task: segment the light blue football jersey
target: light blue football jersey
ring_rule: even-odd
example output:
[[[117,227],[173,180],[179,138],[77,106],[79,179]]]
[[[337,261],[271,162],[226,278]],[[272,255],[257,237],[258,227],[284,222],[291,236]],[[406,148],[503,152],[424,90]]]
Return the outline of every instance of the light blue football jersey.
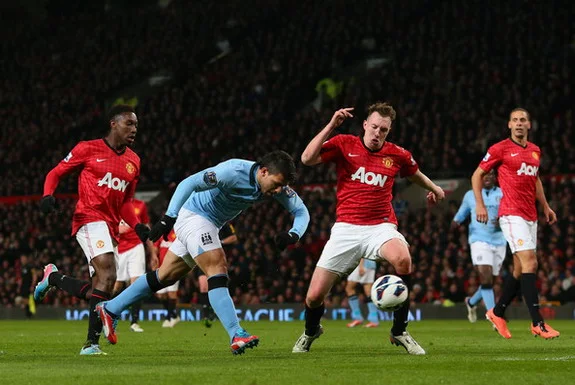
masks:
[[[488,214],[488,223],[484,224],[477,221],[476,214],[476,201],[472,190],[468,191],[464,197],[460,207],[453,220],[458,223],[464,222],[469,215],[471,218],[468,238],[470,244],[479,241],[487,243],[496,246],[502,246],[506,244],[504,236],[498,224],[494,223],[494,219],[498,217],[498,212],[501,199],[503,195],[500,187],[495,187],[491,189],[482,189],[482,195]]]
[[[176,218],[181,208],[194,212],[206,218],[219,228],[238,215],[245,209],[258,202],[268,198],[261,191],[256,176],[259,166],[256,162],[239,159],[231,159],[192,175],[181,182],[178,186],[169,204],[166,215]],[[287,186],[280,192],[272,197],[282,204],[294,217],[293,227],[289,231],[295,233],[301,238],[308,227],[310,216],[307,208],[301,199],[294,190]]]

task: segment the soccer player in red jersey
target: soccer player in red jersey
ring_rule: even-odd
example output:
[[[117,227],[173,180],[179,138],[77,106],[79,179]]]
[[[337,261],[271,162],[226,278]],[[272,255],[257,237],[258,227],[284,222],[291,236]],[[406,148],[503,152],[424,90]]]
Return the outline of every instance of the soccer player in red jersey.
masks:
[[[477,222],[486,223],[489,219],[481,192],[483,176],[495,167],[498,171],[498,178],[503,194],[498,214],[500,226],[513,254],[514,275],[505,283],[502,295],[495,307],[487,312],[486,316],[493,324],[502,337],[511,338],[504,316],[505,310],[520,287],[532,319],[531,333],[546,339],[558,337],[560,333],[545,323],[539,311],[539,300],[536,285],[536,275],[538,264],[536,255],[537,227],[537,215],[536,201],[540,202],[547,222],[552,225],[558,218],[547,202],[539,175],[541,152],[539,147],[528,141],[528,134],[531,127],[529,112],[522,108],[515,108],[510,114],[508,125],[511,137],[491,146],[472,177],[472,184],[476,202]]]
[[[324,312],[324,299],[336,281],[354,270],[362,257],[373,260],[384,259],[394,266],[397,275],[410,285],[411,259],[408,244],[402,234],[397,231],[397,220],[391,203],[394,180],[396,176],[406,177],[411,181],[428,190],[428,199],[433,202],[445,199],[443,190],[422,173],[410,152],[386,140],[397,113],[390,104],[380,102],[369,106],[367,117],[364,121],[362,135],[337,135],[328,140],[333,131],[352,115],[353,108],[344,108],[335,112],[330,122],[310,142],[301,156],[302,162],[308,166],[329,162],[336,162],[337,178],[337,193],[336,222],[332,229],[331,236],[325,247],[314,271],[305,301],[305,331],[293,347],[293,353],[308,352],[313,341],[324,332],[319,321]],[[394,312],[394,320],[390,336],[391,342],[406,349],[409,354],[423,355],[425,351],[406,331],[409,308],[409,300],[402,308]]]
[[[114,294],[118,293],[123,289],[126,284],[131,284],[140,276],[146,274],[146,250],[142,241],[134,230],[126,222],[122,220],[119,229],[119,238],[116,282],[114,288]],[[133,199],[134,213],[140,222],[149,226],[150,221],[146,204],[143,200]],[[141,302],[136,302],[131,307],[130,331],[141,332],[145,331],[138,324]],[[154,243],[147,239],[146,243],[150,256],[150,262],[153,266],[158,264]]]
[[[119,224],[122,219],[135,230],[141,240],[145,241],[149,234],[149,228],[137,219],[132,202],[140,171],[140,158],[128,147],[134,142],[137,132],[138,120],[133,108],[125,105],[119,105],[112,108],[108,116],[109,131],[105,138],[79,142],[60,163],[47,174],[45,181],[41,209],[45,214],[55,210],[55,199],[53,195],[62,177],[74,171],[79,171],[78,184],[79,199],[73,216],[72,231],[88,260],[91,282],[79,280],[59,273],[55,265],[50,264],[45,267],[42,281],[37,285],[34,294],[36,300],[40,302],[54,286],[82,299],[89,300],[90,308],[88,335],[87,340],[80,352],[81,355],[104,355],[99,346],[99,338],[103,325],[94,310],[96,304],[110,298],[116,279],[116,259],[119,230]]]

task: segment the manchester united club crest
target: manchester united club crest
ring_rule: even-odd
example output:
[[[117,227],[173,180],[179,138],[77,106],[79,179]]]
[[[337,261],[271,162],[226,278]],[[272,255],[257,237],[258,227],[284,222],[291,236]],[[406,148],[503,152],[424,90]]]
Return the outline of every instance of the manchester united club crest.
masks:
[[[539,160],[539,154],[536,152],[532,152],[532,157],[537,160]]]
[[[136,170],[134,165],[130,162],[129,162],[127,163],[126,164],[126,169],[129,174],[134,174],[135,170]]]
[[[99,248],[103,248],[105,244],[104,241],[100,240],[99,239],[96,243],[96,247]]]
[[[382,159],[382,161],[383,165],[387,168],[391,168],[393,165],[393,160],[391,158],[387,157],[386,157]]]

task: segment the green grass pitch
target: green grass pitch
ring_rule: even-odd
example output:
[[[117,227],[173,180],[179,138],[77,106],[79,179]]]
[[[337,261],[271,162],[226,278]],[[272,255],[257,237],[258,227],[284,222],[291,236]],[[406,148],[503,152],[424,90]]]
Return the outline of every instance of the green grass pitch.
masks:
[[[529,321],[513,320],[509,325],[514,338],[504,341],[484,320],[472,325],[466,321],[426,321],[412,323],[408,329],[429,354],[425,356],[408,356],[404,349],[390,345],[388,338],[390,323],[382,323],[378,329],[347,329],[344,321],[324,321],[325,334],[315,342],[309,354],[292,354],[290,350],[302,331],[303,322],[246,322],[242,324],[248,331],[260,336],[260,346],[241,356],[233,356],[229,351],[227,335],[218,322],[209,330],[199,323],[180,322],[174,329],[163,329],[159,322],[142,322],[145,333],[132,333],[127,322],[121,322],[118,329],[119,343],[110,347],[103,338],[102,348],[108,356],[78,356],[86,334],[87,322],[33,321],[0,321],[0,384],[63,385],[95,384],[99,385],[194,384],[210,385],[223,384],[291,384],[384,384],[388,385],[407,384],[509,384],[516,385],[539,384],[575,384],[575,321],[551,321],[552,326],[563,334],[559,339],[548,341],[532,337],[528,329]]]

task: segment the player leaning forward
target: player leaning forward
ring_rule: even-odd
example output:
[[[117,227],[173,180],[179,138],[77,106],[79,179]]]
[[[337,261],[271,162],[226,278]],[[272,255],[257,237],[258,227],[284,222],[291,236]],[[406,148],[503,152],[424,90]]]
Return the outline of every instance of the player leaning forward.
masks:
[[[410,152],[396,145],[386,141],[396,115],[392,106],[386,103],[375,103],[368,108],[367,118],[363,123],[363,133],[359,136],[339,134],[328,140],[333,131],[348,118],[352,118],[352,108],[346,108],[336,111],[328,125],[310,142],[302,155],[302,161],[305,165],[312,166],[320,163],[335,162],[337,172],[337,195],[336,222],[332,229],[330,238],[325,247],[314,271],[305,301],[305,330],[293,348],[293,352],[308,352],[313,341],[324,332],[319,322],[324,312],[324,299],[336,281],[354,270],[362,257],[369,259],[384,259],[394,266],[397,275],[410,285],[412,268],[408,244],[402,234],[397,231],[397,220],[391,204],[394,179],[397,175],[404,177],[428,190],[428,199],[435,202],[444,198],[443,190],[422,173]],[[403,346],[410,354],[422,355],[426,352],[406,331],[409,306],[408,300],[402,308],[394,312],[394,319],[390,337],[392,343]]]
[[[110,343],[116,343],[115,324],[122,310],[133,303],[181,279],[196,265],[208,276],[208,292],[209,300],[219,320],[229,334],[232,353],[241,354],[247,349],[258,345],[259,338],[248,333],[240,326],[235,307],[228,289],[227,261],[218,234],[221,227],[253,204],[272,197],[285,207],[294,217],[293,226],[289,231],[276,234],[275,240],[278,247],[283,250],[290,244],[295,244],[304,233],[309,223],[309,213],[301,198],[287,185],[295,180],[296,170],[294,162],[290,155],[282,151],[273,151],[263,156],[258,162],[239,159],[232,159],[192,175],[180,183],[171,199],[165,216],[151,229],[150,239],[155,242],[162,236],[168,236],[173,227],[177,238],[170,247],[159,269],[142,276],[114,299],[95,306],[103,322],[103,331]]]

